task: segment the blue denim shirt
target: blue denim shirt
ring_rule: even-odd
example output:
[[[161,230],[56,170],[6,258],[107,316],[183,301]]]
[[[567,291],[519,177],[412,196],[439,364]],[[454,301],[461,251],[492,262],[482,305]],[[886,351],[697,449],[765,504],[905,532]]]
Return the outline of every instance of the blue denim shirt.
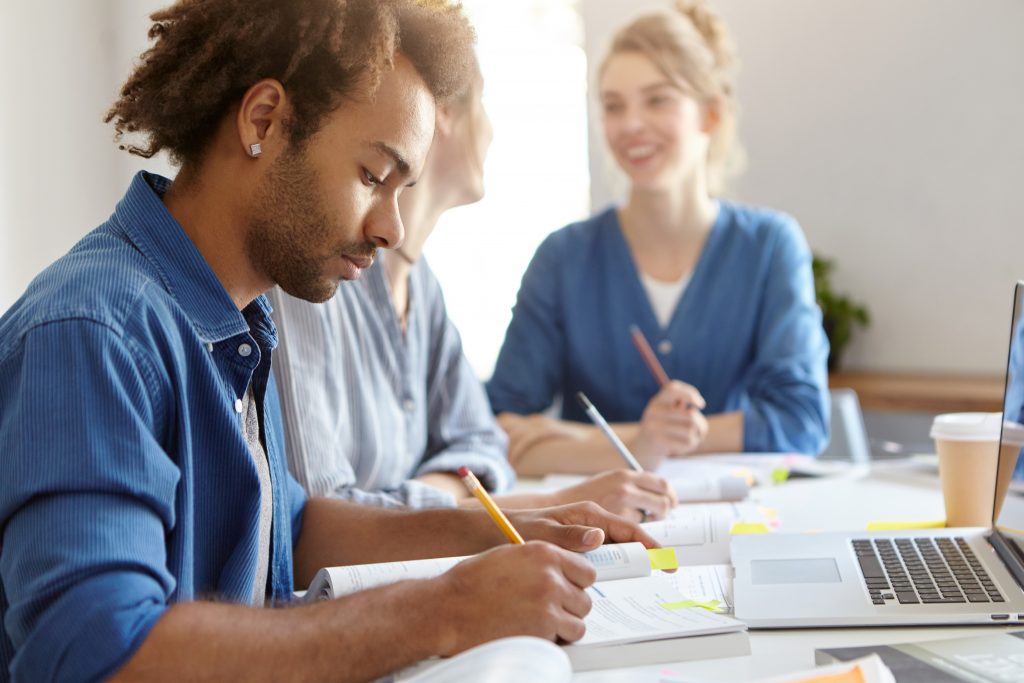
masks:
[[[42,273],[0,321],[0,618],[0,681],[92,680],[111,674],[129,659],[170,603],[212,598],[241,603],[251,601],[258,552],[260,487],[235,404],[251,382],[259,403],[274,494],[269,593],[276,602],[286,600],[292,589],[292,545],[299,528],[305,496],[285,468],[277,400],[269,365],[277,337],[263,296],[239,311],[203,257],[160,201],[169,180],[140,173],[110,219]]]
[[[632,343],[629,326],[636,324],[650,341],[669,376],[694,385],[706,399],[706,414],[743,411],[743,446],[745,451],[793,451],[817,455],[827,444],[829,411],[826,364],[828,345],[815,299],[810,252],[797,221],[778,212],[721,201],[719,214],[704,245],[689,282],[666,328],[659,324],[613,208],[552,233],[538,249],[523,278],[511,322],[487,390],[494,411],[525,414],[543,411],[561,395],[563,419],[589,422],[572,395],[583,390],[609,422],[637,422],[659,386]]]

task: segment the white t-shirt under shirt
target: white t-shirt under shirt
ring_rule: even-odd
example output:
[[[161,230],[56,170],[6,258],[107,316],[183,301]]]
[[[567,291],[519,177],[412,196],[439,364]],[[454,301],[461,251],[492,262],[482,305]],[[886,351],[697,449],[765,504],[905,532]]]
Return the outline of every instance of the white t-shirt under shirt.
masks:
[[[644,273],[640,273],[641,281],[654,311],[657,319],[662,328],[666,328],[691,278],[692,271],[678,280],[671,282],[666,282],[652,278]]]

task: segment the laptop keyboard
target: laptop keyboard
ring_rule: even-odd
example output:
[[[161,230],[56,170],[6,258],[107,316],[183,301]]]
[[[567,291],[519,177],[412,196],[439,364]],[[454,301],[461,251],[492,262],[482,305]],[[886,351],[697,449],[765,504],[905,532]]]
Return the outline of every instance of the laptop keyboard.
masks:
[[[1006,602],[964,538],[936,538],[859,539],[851,541],[872,602],[876,605],[895,604],[928,604]]]

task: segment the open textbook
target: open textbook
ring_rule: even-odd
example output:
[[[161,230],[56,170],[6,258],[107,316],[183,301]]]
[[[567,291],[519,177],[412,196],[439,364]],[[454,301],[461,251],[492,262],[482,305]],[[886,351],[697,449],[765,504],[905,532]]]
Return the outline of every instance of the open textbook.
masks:
[[[746,469],[729,466],[702,474],[690,472],[680,476],[667,476],[658,471],[668,482],[680,503],[727,502],[744,500],[748,495],[754,479],[748,475]],[[541,490],[555,490],[583,483],[588,478],[584,475],[566,474],[546,474],[540,485]]]
[[[581,640],[565,647],[575,670],[579,671],[699,659],[708,659],[749,654],[749,640],[743,623],[716,611],[718,601],[681,593],[671,575],[658,572],[647,577],[595,583],[588,591],[594,601],[591,613],[585,618],[586,632]],[[679,572],[687,572],[693,568],[683,568]]]
[[[322,568],[315,576],[305,596],[306,600],[323,600],[332,599],[348,594],[409,579],[423,579],[436,577],[468,558],[467,556],[429,559]],[[641,543],[624,543],[620,544],[606,544],[595,550],[583,554],[595,567],[598,581],[602,581],[649,576],[652,570],[652,556]]]
[[[640,543],[608,544],[584,555],[596,566],[598,582],[588,589],[593,602],[592,610],[585,619],[586,633],[580,641],[564,648],[576,671],[592,669],[749,654],[749,644],[744,623],[699,605],[706,601],[706,595],[691,597],[679,591],[679,584],[663,579],[662,571],[652,574],[652,565],[662,561],[665,550],[648,551]],[[354,592],[403,580],[438,576],[467,557],[437,559],[325,568],[319,571],[306,594],[306,600],[328,600]]]
[[[680,566],[715,564],[726,564],[730,562],[730,547],[731,533],[737,524],[754,524],[763,526],[770,522],[763,508],[751,503],[710,503],[677,506],[666,519],[642,524],[643,528],[663,546],[674,548]]]
[[[824,460],[807,455],[787,453],[718,453],[665,460],[656,472],[670,482],[681,479],[705,479],[711,477],[730,475],[742,477],[751,485],[773,485],[784,481],[792,476],[812,477],[842,475],[863,472],[863,468],[858,468],[845,461]]]
[[[695,604],[705,606],[721,613],[729,614],[733,613],[733,586],[734,570],[731,565],[720,564],[681,567],[673,573],[655,572],[641,581],[653,586],[663,584],[666,590],[675,592],[684,596]],[[616,597],[631,589],[632,585],[638,582],[631,580],[602,582],[601,589],[606,596]]]

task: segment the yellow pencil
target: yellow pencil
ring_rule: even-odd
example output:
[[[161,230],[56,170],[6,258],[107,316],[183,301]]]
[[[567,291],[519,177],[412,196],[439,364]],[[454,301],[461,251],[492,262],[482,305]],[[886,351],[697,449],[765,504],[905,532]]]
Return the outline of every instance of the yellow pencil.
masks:
[[[501,510],[497,506],[486,490],[472,472],[467,467],[460,467],[458,473],[468,490],[479,500],[493,520],[507,537],[512,544],[523,544],[525,541]]]

